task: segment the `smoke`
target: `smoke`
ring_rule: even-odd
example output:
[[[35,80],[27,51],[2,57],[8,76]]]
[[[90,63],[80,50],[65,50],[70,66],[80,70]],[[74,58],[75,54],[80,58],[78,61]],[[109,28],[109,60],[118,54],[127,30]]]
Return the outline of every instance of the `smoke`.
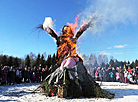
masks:
[[[105,30],[106,27],[115,26],[118,24],[128,25],[129,24],[137,24],[138,13],[138,9],[137,4],[138,6],[138,1],[136,0],[87,0],[88,4],[87,6],[82,13],[84,16],[80,19],[88,19],[96,15],[98,19],[93,20],[93,19],[90,21],[95,23],[92,23],[92,29],[94,33],[95,31],[95,33],[102,30]]]

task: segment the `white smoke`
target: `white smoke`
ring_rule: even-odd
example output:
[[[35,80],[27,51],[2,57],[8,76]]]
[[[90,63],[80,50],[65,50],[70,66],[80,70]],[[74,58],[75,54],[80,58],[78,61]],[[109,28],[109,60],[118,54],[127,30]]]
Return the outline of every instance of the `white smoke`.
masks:
[[[45,20],[43,24],[43,28],[45,29],[47,27],[53,28],[53,22],[51,17],[45,17]]]
[[[138,15],[138,9],[137,4],[138,6],[138,0],[94,0],[96,1],[92,0],[87,0],[89,5],[87,5],[87,6],[83,12],[84,15],[82,19],[87,19],[96,14],[98,16],[98,20],[97,18],[96,21],[93,26],[92,31],[93,29],[95,33],[96,32],[100,30],[101,29],[105,29],[105,27],[111,26],[115,26],[117,24],[125,24],[123,25],[131,24],[135,24],[137,23]],[[95,21],[91,21],[94,22]]]

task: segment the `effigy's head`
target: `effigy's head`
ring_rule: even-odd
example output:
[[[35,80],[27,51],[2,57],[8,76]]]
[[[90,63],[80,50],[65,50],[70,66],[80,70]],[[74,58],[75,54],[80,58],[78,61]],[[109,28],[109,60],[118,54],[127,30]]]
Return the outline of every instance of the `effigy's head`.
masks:
[[[62,33],[65,34],[72,36],[74,36],[74,34],[72,30],[71,26],[65,25],[64,26],[62,29]]]

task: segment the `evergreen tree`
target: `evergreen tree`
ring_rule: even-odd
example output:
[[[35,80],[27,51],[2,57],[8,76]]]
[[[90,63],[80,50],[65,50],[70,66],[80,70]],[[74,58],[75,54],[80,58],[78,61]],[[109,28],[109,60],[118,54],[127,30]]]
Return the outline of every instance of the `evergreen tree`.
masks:
[[[93,57],[92,53],[89,58],[89,62],[90,66],[94,65]]]
[[[101,53],[99,56],[98,54],[98,64],[101,65],[103,61]]]
[[[108,63],[108,59],[106,55],[104,55],[100,54],[99,56],[98,54],[98,62],[101,67],[106,65]]]
[[[40,59],[39,64],[40,65],[41,63],[41,67],[44,68],[45,66],[45,62],[43,53]]]
[[[21,67],[25,67],[25,59],[21,59],[21,64],[20,65]]]
[[[49,54],[46,62],[46,66],[47,64],[48,68],[51,66],[52,62],[51,54],[50,56]]]
[[[109,64],[112,66],[110,67],[114,67],[114,60],[112,59],[111,58]]]
[[[121,61],[120,63],[119,61],[119,67],[120,65],[123,69],[124,64],[125,63]]]
[[[96,55],[93,55],[93,64],[94,62],[93,66],[95,67],[96,64],[98,67],[97,59]]]
[[[36,57],[36,55],[31,52],[29,55],[30,59],[30,60],[31,65],[29,66],[33,67],[35,63]]]
[[[135,68],[135,64],[133,60],[130,66],[132,67],[130,68]]]
[[[107,65],[103,62],[102,61],[101,67],[105,67]]]
[[[114,63],[114,67],[119,67],[119,61],[116,59]]]
[[[25,66],[30,67],[31,63],[30,62],[30,58],[28,54],[27,57],[25,59]]]
[[[138,66],[138,60],[136,58],[135,63],[134,69],[135,68]]]
[[[98,67],[99,65],[98,66],[97,59],[94,64],[94,67]]]
[[[103,63],[106,65],[108,62],[108,57],[105,55],[104,54],[102,60],[103,58]]]
[[[0,56],[0,66],[2,64],[1,61],[3,56],[1,54]]]
[[[18,68],[21,64],[21,58],[16,57],[15,60],[16,61],[17,61],[16,67],[17,66]]]
[[[55,65],[56,63],[56,57],[55,52],[52,57],[52,65]]]
[[[13,66],[13,57],[11,55],[8,59],[8,63],[7,61],[8,65],[7,63],[8,66]]]
[[[7,56],[5,54],[3,57],[2,55],[1,64],[4,66],[8,65],[7,64]]]
[[[125,67],[127,63],[125,60],[124,63]]]
[[[109,66],[108,62],[105,67],[108,68]]]
[[[40,65],[39,61],[40,63],[40,56],[41,58],[40,54],[38,54],[35,62],[34,66],[38,67]]]
[[[130,62],[128,60],[128,65],[130,65]]]
[[[88,56],[84,54],[83,55],[82,57],[84,58],[84,62],[85,66],[88,65],[89,65],[89,56]]]

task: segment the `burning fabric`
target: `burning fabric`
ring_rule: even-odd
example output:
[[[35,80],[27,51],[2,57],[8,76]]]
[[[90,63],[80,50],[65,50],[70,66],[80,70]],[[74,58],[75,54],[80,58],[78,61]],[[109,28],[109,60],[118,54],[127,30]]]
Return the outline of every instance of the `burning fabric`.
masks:
[[[77,26],[72,27],[72,26],[65,25],[62,30],[62,33],[59,37],[55,32],[50,26],[52,26],[53,22],[51,18],[50,17],[46,17],[44,22],[43,25],[42,25],[39,27],[37,28],[42,28],[44,30],[51,36],[56,40],[57,48],[58,48],[57,51],[57,58],[59,62],[60,60],[60,64],[66,57],[74,56],[74,55],[76,52],[76,43],[78,39],[82,34],[90,25],[90,23],[86,24],[83,25],[77,33],[78,34],[74,35],[74,30],[76,27]]]
[[[75,26],[71,25],[65,25],[62,30],[62,33],[59,37],[50,26],[53,23],[51,18],[45,18],[45,20],[44,24],[37,28],[41,28],[43,29],[56,40],[57,46],[57,63],[56,65],[51,67],[51,68],[53,71],[52,73],[45,78],[44,87],[46,94],[49,95],[49,93],[51,93],[51,91],[49,92],[49,88],[50,90],[54,90],[52,93],[54,93],[54,95],[58,94],[59,98],[62,91],[63,95],[62,97],[72,96],[73,97],[78,97],[82,96],[89,97],[96,97],[113,98],[114,96],[114,95],[106,91],[101,89],[99,85],[94,81],[88,73],[83,63],[83,61],[81,57],[76,53],[76,43],[78,39],[87,28],[89,28],[91,24],[91,21],[88,21],[90,22],[84,24],[76,34],[75,36],[74,34],[74,30],[76,26],[77,28],[77,23],[75,23]],[[46,21],[49,19],[51,21]],[[57,90],[56,86],[57,88],[58,86],[58,92]]]

